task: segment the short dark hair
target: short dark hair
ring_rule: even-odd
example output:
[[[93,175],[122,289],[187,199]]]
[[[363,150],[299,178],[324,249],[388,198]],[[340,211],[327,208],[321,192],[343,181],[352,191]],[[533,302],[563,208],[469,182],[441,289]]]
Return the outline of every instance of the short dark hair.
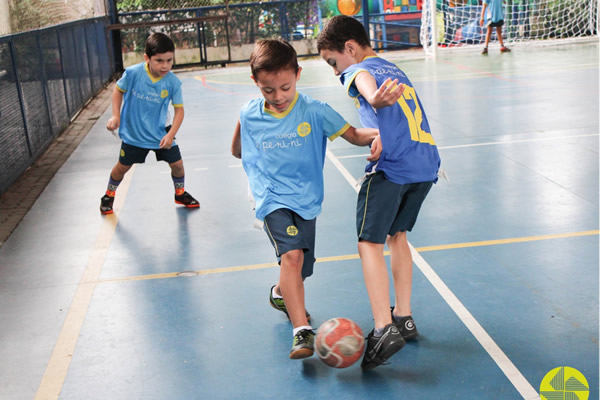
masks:
[[[145,54],[150,58],[155,55],[164,53],[169,52],[175,52],[175,47],[173,41],[169,37],[163,33],[156,32],[153,33],[147,38],[145,46]]]
[[[317,49],[319,53],[322,50],[330,50],[343,52],[345,44],[348,40],[355,40],[362,48],[370,47],[370,42],[369,37],[362,23],[352,17],[344,15],[339,15],[331,18],[318,36],[317,43]]]
[[[296,74],[299,70],[297,58],[297,54],[294,48],[286,41],[282,39],[271,39],[269,40],[259,40],[255,45],[250,58],[250,64],[252,76],[256,77],[258,72],[263,71],[271,72],[286,69],[293,70]]]

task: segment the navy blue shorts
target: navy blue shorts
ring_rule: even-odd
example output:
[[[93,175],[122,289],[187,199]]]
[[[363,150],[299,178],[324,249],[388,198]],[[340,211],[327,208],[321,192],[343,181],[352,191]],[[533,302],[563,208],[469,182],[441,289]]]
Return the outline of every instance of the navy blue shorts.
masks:
[[[264,229],[268,236],[274,248],[279,262],[281,262],[281,255],[293,250],[300,249],[304,251],[304,261],[302,269],[302,279],[307,278],[313,274],[313,268],[315,260],[314,254],[316,227],[316,218],[311,220],[305,220],[296,213],[288,209],[277,209],[266,216],[264,220]]]
[[[357,207],[357,232],[359,241],[364,240],[375,243],[385,243],[388,234],[392,236],[398,232],[411,231],[416,222],[421,206],[434,182],[429,182],[406,184],[396,184],[386,179],[383,172],[378,172],[372,175],[367,176],[362,185],[358,196]]]
[[[122,142],[119,159],[119,162],[124,165],[132,165],[136,163],[144,163],[148,153],[151,151],[155,152],[156,160],[159,161],[165,161],[170,164],[178,161],[182,159],[178,145],[173,146],[169,149],[150,149],[142,148],[124,143]]]

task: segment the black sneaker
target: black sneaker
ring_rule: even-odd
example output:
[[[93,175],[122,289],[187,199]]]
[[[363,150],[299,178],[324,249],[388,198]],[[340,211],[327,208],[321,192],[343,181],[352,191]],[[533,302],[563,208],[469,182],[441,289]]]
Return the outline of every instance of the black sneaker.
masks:
[[[114,197],[109,196],[105,194],[101,199],[101,203],[100,208],[101,214],[105,215],[113,213],[113,209]]]
[[[199,202],[195,199],[186,191],[185,191],[180,195],[175,194],[175,203],[183,205],[188,208],[199,208],[200,206]]]
[[[374,331],[370,332],[367,338],[367,344],[365,353],[360,367],[364,370],[370,370],[382,364],[403,347],[406,343],[395,324],[392,323],[385,326],[383,333],[380,337],[373,336]]]
[[[484,47],[481,54],[486,55],[488,54],[488,48],[486,47]]]
[[[277,285],[275,285],[271,287],[269,297],[269,302],[272,307],[282,312],[286,315],[289,320],[290,318],[283,298],[274,298],[272,294],[273,292],[273,288]],[[307,319],[310,323],[311,317],[309,313],[309,312],[305,310]]]
[[[412,316],[400,317],[395,317],[393,313],[394,307],[391,307],[392,320],[395,325],[399,329],[402,336],[405,340],[410,340],[415,338],[418,336],[418,332]]]
[[[294,336],[293,340],[293,344],[289,355],[290,359],[301,359],[309,357],[313,355],[314,351],[314,341],[315,335],[313,331],[306,329],[302,329]]]

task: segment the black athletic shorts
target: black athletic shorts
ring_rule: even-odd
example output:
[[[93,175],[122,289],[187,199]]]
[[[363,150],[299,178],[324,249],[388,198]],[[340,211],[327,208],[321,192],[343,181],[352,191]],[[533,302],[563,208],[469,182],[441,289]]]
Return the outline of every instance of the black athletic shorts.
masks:
[[[496,22],[490,22],[486,25],[489,27],[500,27],[504,25],[504,20],[500,20]]]
[[[304,261],[302,269],[302,278],[305,278],[313,274],[313,268],[315,260],[314,254],[316,227],[316,218],[311,220],[305,220],[292,210],[282,208],[274,211],[267,215],[264,220],[264,229],[268,236],[274,248],[279,262],[281,261],[281,255],[293,250],[300,249],[304,251]]]
[[[392,236],[398,232],[410,231],[415,225],[421,206],[434,182],[429,182],[405,184],[396,184],[386,179],[383,172],[378,172],[367,177],[362,184],[358,197],[356,218],[358,239],[376,243],[385,243],[388,234]]]

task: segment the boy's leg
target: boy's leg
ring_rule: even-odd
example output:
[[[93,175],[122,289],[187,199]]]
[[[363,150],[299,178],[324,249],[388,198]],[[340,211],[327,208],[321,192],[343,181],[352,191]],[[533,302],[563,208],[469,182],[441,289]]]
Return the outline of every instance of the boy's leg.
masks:
[[[282,297],[283,296],[289,317],[294,328],[309,325],[305,310],[304,287],[301,274],[304,258],[304,251],[298,249],[289,251],[281,256],[281,262],[279,286]]]
[[[188,208],[196,208],[200,207],[200,203],[187,192],[185,190],[185,172],[182,159],[179,160],[168,164],[171,169],[171,176],[174,184],[175,194],[175,203],[183,205]]]
[[[358,243],[359,256],[360,255],[365,283],[369,298],[375,325],[375,329],[382,329],[391,322],[389,291],[389,277],[384,255],[384,245],[363,240]]]
[[[392,274],[394,281],[395,302],[394,313],[398,316],[408,316],[412,314],[410,305],[411,297],[412,280],[413,262],[411,253],[408,244],[406,232],[399,232],[388,238],[388,247],[390,251],[390,258]]]
[[[264,229],[274,247],[280,262],[280,274],[279,283],[271,289],[270,298],[270,304],[287,315],[293,326],[293,342],[289,357],[294,360],[309,357],[314,353],[314,333],[309,321],[309,315],[305,308],[304,279],[312,274],[314,261],[314,242],[316,227],[316,219],[305,220],[289,209],[277,209],[266,216],[264,220]],[[277,287],[283,298],[275,299]]]
[[[106,215],[113,213],[113,208],[114,198],[116,194],[116,191],[124,176],[131,168],[131,165],[125,165],[118,161],[112,169],[109,178],[109,180],[106,191],[104,195],[101,199],[101,203],[100,208],[101,214]]]
[[[498,26],[497,28],[496,26],[496,30],[499,42],[501,46],[500,51],[503,52],[510,52],[510,49],[504,46],[504,44],[502,36],[502,26]]]

